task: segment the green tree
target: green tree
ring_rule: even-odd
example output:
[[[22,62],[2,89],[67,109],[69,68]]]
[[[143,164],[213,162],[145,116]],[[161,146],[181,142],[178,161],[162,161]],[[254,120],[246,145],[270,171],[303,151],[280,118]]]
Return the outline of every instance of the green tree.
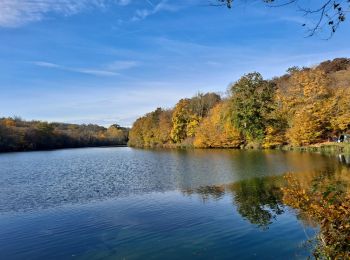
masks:
[[[273,111],[273,101],[275,93],[275,84],[269,81],[264,80],[260,73],[254,72],[255,73],[250,73],[244,76],[230,87],[231,95],[231,117],[233,125],[244,134],[248,141],[260,141],[264,138],[265,129],[267,125],[267,115]]]

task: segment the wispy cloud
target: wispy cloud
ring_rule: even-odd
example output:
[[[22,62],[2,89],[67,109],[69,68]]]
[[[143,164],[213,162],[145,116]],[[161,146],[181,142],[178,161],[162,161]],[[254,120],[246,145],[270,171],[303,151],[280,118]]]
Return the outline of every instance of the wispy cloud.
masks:
[[[119,5],[124,6],[129,5],[132,1],[133,0],[118,0],[116,1]]]
[[[30,22],[38,21],[42,20],[46,16],[52,14],[58,14],[66,16],[72,15],[87,9],[92,8],[104,8],[109,5],[116,4],[121,6],[125,6],[130,4],[132,0],[0,0],[0,27],[18,27]]]
[[[154,4],[152,1],[148,0],[147,1],[147,3],[152,7],[150,8],[140,9],[136,10],[135,14],[134,15],[131,20],[132,21],[139,21],[144,19],[148,17],[149,16],[156,14],[162,11],[168,11],[172,12],[176,11],[180,9],[180,6],[169,4],[167,0],[161,0],[158,4]]]
[[[113,6],[119,6],[123,7],[128,6],[133,3],[133,0],[0,0],[0,27],[19,27],[31,22],[41,21],[47,17],[54,15],[70,16],[86,10],[107,8]],[[162,11],[168,11],[173,12],[183,8],[183,4],[175,3],[168,3],[168,0],[161,0],[157,2],[154,0],[145,0],[145,4],[150,8],[143,8],[137,9],[131,19],[131,21],[139,21]]]
[[[134,61],[133,60],[129,61],[117,61],[113,62],[106,66],[108,70],[115,71],[124,70],[132,68],[139,66],[140,63],[138,61]]]
[[[88,68],[74,67],[64,66],[54,63],[43,61],[35,61],[31,63],[37,66],[53,69],[56,69],[66,71],[74,72],[91,75],[98,76],[116,76],[120,75],[119,71],[129,69],[137,66],[140,64],[136,61],[116,61],[114,62],[101,67],[102,68]]]
[[[150,6],[154,7],[154,5],[152,1],[150,0],[146,0],[146,1]]]
[[[32,63],[34,64],[41,67],[54,68],[58,68],[62,67],[56,64],[42,61],[36,61]]]

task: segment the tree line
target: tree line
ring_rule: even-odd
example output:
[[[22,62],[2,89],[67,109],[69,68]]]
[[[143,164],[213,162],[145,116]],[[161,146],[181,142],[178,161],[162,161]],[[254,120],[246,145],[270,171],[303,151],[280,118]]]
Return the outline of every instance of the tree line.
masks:
[[[107,128],[100,126],[91,124],[85,125],[58,123],[50,123],[42,121],[26,121],[16,117],[8,117],[6,118],[0,118],[0,152],[17,151],[44,150],[50,149],[69,148],[103,146],[126,145],[128,141],[128,129],[115,124]]]
[[[222,97],[215,93],[198,94],[191,98],[182,99],[171,109],[158,108],[135,121],[129,135],[129,145],[137,147],[177,147],[181,146],[203,148],[238,148],[247,147],[278,148],[286,145],[295,146],[304,146],[327,141],[334,141],[340,135],[350,131],[350,59],[344,58],[338,58],[331,61],[325,61],[311,68],[305,68],[293,67],[288,69],[285,75],[268,80],[264,79],[260,73],[255,72],[244,75],[237,81],[229,86],[228,95]]]

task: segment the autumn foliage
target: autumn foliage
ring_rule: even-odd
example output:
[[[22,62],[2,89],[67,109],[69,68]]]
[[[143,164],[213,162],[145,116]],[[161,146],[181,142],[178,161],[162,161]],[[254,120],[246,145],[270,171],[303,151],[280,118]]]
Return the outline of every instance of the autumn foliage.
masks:
[[[302,186],[300,182],[291,175],[286,175],[287,185],[282,189],[283,193],[283,202],[288,205],[297,210],[300,215],[308,216],[311,220],[316,222],[320,227],[320,231],[316,238],[316,247],[314,251],[314,256],[318,259],[350,259],[350,194],[348,186],[350,184],[341,179],[327,176],[321,176],[315,180],[310,186],[306,188]]]
[[[285,145],[298,146],[304,146],[331,140],[350,131],[350,59],[340,58],[332,61],[326,61],[313,68],[303,68],[293,67],[287,70],[287,74],[271,80],[266,80],[257,72],[246,74],[229,87],[227,96],[221,97],[215,93],[199,94],[189,99],[181,99],[173,109],[164,110],[160,108],[138,119],[131,128],[129,145],[140,147],[168,147],[189,146],[201,148],[233,148],[248,147],[277,148]]]
[[[58,123],[50,123],[42,121],[26,121],[15,117],[13,118],[0,118],[0,152],[17,151],[39,150],[67,148],[102,146],[121,145],[126,145],[128,138],[128,129],[115,124],[107,128],[93,124],[85,125]]]
[[[242,138],[240,132],[233,126],[228,117],[224,112],[227,110],[227,102],[221,102],[212,109],[207,117],[203,119],[196,132],[195,138],[193,142],[194,147],[203,148],[240,148]]]

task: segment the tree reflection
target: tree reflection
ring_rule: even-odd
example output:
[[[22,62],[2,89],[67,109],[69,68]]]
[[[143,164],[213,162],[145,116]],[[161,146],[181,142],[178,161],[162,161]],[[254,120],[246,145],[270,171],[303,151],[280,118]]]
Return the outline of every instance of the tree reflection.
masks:
[[[314,240],[316,246],[313,253],[317,259],[350,259],[350,203],[349,172],[343,170],[332,175],[327,174],[323,174],[316,177],[307,186],[295,177],[297,176],[289,174],[285,176],[287,182],[286,187],[282,188],[283,194],[283,200],[285,204],[290,206],[296,210],[300,218],[310,218],[319,225],[320,229],[319,233]]]
[[[228,185],[222,185],[206,186],[195,189],[189,189],[182,192],[188,195],[196,194],[200,196],[204,202],[210,199],[217,200],[228,194],[232,196],[233,205],[236,207],[239,214],[253,224],[263,228],[268,228],[268,226],[276,217],[284,212],[284,207],[282,201],[282,193],[280,184],[283,179],[280,177],[266,177],[262,178],[255,178],[238,182]]]
[[[314,248],[313,254],[316,259],[350,259],[350,171],[345,162],[334,167],[325,167],[322,172],[318,171],[310,172],[302,172],[276,177],[253,178],[227,185],[208,186],[184,191],[187,195],[198,194],[202,198],[204,202],[210,199],[218,200],[225,196],[231,196],[233,205],[237,210],[240,215],[251,223],[265,229],[274,221],[278,215],[282,214],[287,206],[296,210],[297,217],[306,226],[319,227],[319,232],[314,239],[309,241]]]
[[[278,178],[267,177],[263,178],[257,178],[246,180],[230,185],[230,189],[234,196],[234,203],[237,207],[237,209],[241,216],[248,220],[253,224],[257,225],[264,228],[268,227],[276,217],[284,212],[284,207],[282,201],[282,194],[278,180]]]
[[[211,186],[203,186],[196,189],[191,189],[183,190],[182,192],[187,195],[199,194],[202,199],[204,203],[205,202],[211,199],[218,200],[220,199],[226,194],[225,187],[224,185],[215,185]]]
[[[243,181],[228,186],[234,197],[234,201],[241,216],[247,219],[252,223],[262,227],[267,228],[277,216],[283,213],[286,205],[296,210],[298,218],[306,225],[319,227],[319,232],[314,239],[309,240],[314,247],[313,254],[316,259],[350,259],[350,176],[349,168],[342,165],[332,168],[327,168],[322,172],[303,172],[292,174],[286,174],[282,177],[276,177],[256,178]]]
[[[343,154],[339,154],[338,157],[339,162],[347,165],[350,165],[350,155],[346,154],[345,155]]]

